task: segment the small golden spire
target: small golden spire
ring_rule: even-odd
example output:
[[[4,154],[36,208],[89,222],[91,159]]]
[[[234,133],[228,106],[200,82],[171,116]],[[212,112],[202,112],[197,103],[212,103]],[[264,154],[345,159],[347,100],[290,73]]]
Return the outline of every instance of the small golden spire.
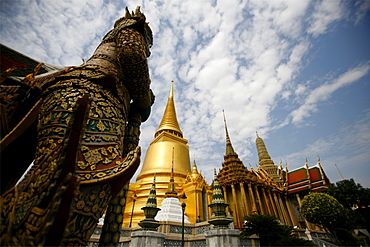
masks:
[[[198,172],[195,158],[195,154],[194,157],[194,162],[192,168],[192,174],[199,174],[199,172]]]
[[[177,193],[178,194],[175,189],[174,176],[174,149],[173,147],[172,158],[172,165],[170,181],[168,185],[168,189],[165,193],[166,197],[177,197]]]

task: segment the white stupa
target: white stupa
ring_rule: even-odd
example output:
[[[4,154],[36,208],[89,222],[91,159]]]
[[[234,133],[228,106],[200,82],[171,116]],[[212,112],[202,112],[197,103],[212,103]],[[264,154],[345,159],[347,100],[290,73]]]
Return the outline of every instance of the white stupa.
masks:
[[[165,221],[182,222],[182,207],[181,207],[179,199],[176,197],[166,197],[162,202],[162,204],[160,208],[161,209],[157,214],[157,215],[154,220],[161,221]],[[189,219],[188,221],[188,216],[184,215],[184,222],[186,223],[190,223]]]
[[[168,189],[166,193],[166,197],[162,202],[162,204],[160,208],[161,209],[157,214],[155,218],[155,220],[160,221],[165,221],[182,222],[182,208],[175,189],[174,176],[174,150],[173,148],[172,161],[172,167],[170,181],[168,185]],[[189,219],[188,221],[188,216],[184,215],[184,223],[190,223]]]

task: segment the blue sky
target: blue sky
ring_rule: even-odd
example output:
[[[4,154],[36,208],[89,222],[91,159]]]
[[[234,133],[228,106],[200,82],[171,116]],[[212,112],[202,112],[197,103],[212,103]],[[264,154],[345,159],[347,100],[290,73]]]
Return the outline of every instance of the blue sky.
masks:
[[[230,137],[235,150],[245,165],[256,167],[258,160],[255,144],[256,132],[262,137],[275,164],[287,163],[290,170],[303,166],[307,157],[310,166],[315,165],[319,155],[323,167],[331,181],[335,182],[341,179],[335,164],[340,168],[345,178],[352,178],[366,187],[370,186],[370,1],[295,0],[205,1],[101,1],[95,0],[57,1],[5,0],[1,3],[0,24],[0,42],[31,57],[47,63],[67,66],[80,64],[89,58],[106,32],[112,28],[114,21],[122,16],[126,5],[132,10],[141,5],[154,34],[154,43],[149,61],[153,92],[157,95],[150,119],[142,125],[141,145],[144,152],[153,138],[162,116],[167,99],[171,81],[175,80],[175,100],[179,124],[190,147],[191,157],[196,157],[198,167],[210,184],[213,168],[221,168],[225,151],[225,135],[221,110],[225,110]]]

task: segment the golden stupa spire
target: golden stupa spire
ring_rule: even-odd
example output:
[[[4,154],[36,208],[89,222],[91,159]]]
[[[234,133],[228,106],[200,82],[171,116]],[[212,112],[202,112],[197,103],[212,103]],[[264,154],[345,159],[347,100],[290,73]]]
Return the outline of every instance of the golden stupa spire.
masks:
[[[172,158],[172,167],[171,172],[170,181],[168,185],[168,189],[165,193],[166,197],[177,197],[177,193],[178,194],[175,189],[174,176],[174,149],[173,147]]]
[[[173,95],[174,82],[172,80],[171,85],[170,92],[167,103],[162,120],[155,134],[156,138],[161,132],[166,131],[181,137],[183,137],[183,134],[178,123],[176,113]]]

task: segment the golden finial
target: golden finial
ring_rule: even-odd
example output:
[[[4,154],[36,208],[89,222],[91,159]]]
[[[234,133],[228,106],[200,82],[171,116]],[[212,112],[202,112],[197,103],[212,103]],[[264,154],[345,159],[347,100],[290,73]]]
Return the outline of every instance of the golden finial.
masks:
[[[339,172],[342,179],[342,180],[346,180],[345,179],[338,166],[337,165],[336,163],[335,165],[337,168],[338,172]]]
[[[223,111],[222,109],[223,113],[224,123],[225,127],[226,137],[226,155],[231,155],[235,154],[235,152],[232,146],[230,138],[228,132],[226,120],[224,109]]]
[[[195,154],[194,156],[194,160],[192,168],[192,174],[197,174],[200,172],[198,172],[195,158]]]
[[[171,84],[169,98],[173,98],[173,90],[174,86],[174,82],[172,79]]]
[[[224,123],[226,134],[226,142],[230,142],[230,140],[227,127],[225,113],[223,109],[222,111],[223,113]]]

